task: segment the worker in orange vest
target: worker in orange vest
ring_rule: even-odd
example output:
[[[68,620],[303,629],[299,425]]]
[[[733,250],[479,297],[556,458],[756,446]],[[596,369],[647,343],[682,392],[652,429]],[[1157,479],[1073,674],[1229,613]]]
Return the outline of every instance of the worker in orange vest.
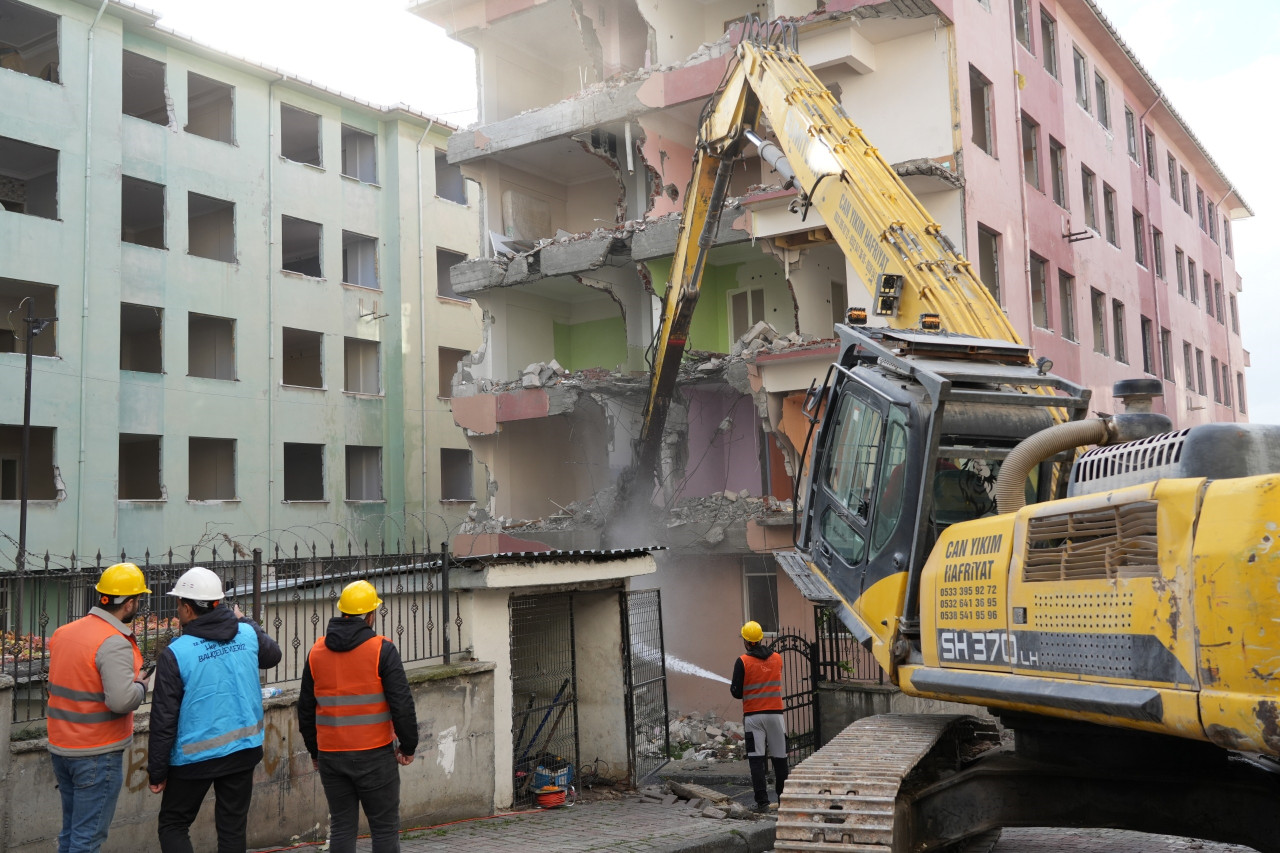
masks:
[[[757,622],[749,621],[740,629],[746,652],[736,660],[730,688],[731,696],[743,701],[744,730],[747,754],[757,811],[763,813],[771,809],[766,780],[766,758],[772,759],[775,778],[775,791],[780,800],[788,773],[788,766],[782,690],[782,657],[767,645],[762,644],[763,630]]]
[[[326,632],[309,651],[302,677],[298,707],[299,728],[314,767],[318,769],[331,814],[330,853],[353,853],[361,805],[368,821],[373,853],[399,852],[399,766],[412,763],[418,743],[416,712],[400,655],[391,641],[373,632],[374,613],[383,604],[371,582],[359,580],[345,586],[337,603],[341,615],[330,618]]]
[[[49,643],[49,697],[47,715],[48,746],[62,805],[62,827],[58,837],[58,853],[96,853],[107,838],[123,779],[123,754],[133,739],[133,712],[144,700],[148,689],[141,671],[143,660],[133,634],[132,622],[138,610],[140,595],[150,593],[142,571],[133,563],[119,563],[104,569],[96,583],[96,602],[87,615],[56,629]]]

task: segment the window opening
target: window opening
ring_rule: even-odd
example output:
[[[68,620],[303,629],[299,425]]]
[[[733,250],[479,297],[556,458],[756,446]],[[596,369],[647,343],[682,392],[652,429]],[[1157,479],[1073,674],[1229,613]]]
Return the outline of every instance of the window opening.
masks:
[[[383,501],[383,490],[381,460],[381,447],[348,445],[346,449],[347,501]]]
[[[341,129],[341,148],[342,174],[370,184],[377,184],[376,165],[376,135],[354,128],[344,124]]]
[[[467,260],[466,256],[460,253],[438,248],[436,252],[437,296],[453,299],[468,299],[468,297],[456,294],[452,287],[449,269]]]
[[[0,210],[51,219],[58,219],[58,176],[59,154],[57,150],[0,135]]]
[[[121,201],[121,241],[165,250],[165,186],[127,176],[122,176]]]
[[[1172,359],[1172,347],[1171,330],[1162,328],[1160,341],[1161,351],[1161,368],[1164,379],[1171,382],[1175,382],[1175,370]]]
[[[236,380],[235,357],[234,320],[220,317],[189,313],[188,336],[188,376],[224,380]]]
[[[1091,306],[1093,341],[1093,352],[1103,355],[1108,355],[1108,350],[1106,336],[1105,311],[1105,295],[1096,289],[1091,288]]]
[[[765,296],[763,288],[752,288],[729,293],[730,333],[730,340],[736,340],[746,334],[757,323],[765,319]]]
[[[991,293],[996,302],[1000,304],[1001,287],[999,261],[1000,235],[996,232],[979,223],[977,239],[978,243],[979,273],[982,281]]]
[[[344,390],[353,393],[376,395],[381,392],[380,375],[379,342],[348,337],[344,341]]]
[[[157,374],[162,373],[162,343],[163,309],[150,306],[122,303],[120,313],[120,370],[125,371],[143,372]]]
[[[1081,170],[1082,193],[1086,226],[1096,232],[1098,228],[1095,175],[1091,170],[1082,165]]]
[[[322,277],[321,247],[322,243],[322,226],[318,223],[287,216],[281,216],[281,236],[282,270],[314,278]]]
[[[187,77],[187,123],[184,130],[188,133],[216,141],[231,144],[235,143],[234,120],[234,87],[189,71]]]
[[[779,631],[779,624],[776,561],[772,556],[748,555],[742,558],[744,602],[744,618],[756,621],[766,635],[776,635]]]
[[[1039,168],[1038,154],[1039,142],[1039,126],[1023,112],[1021,121],[1023,166],[1025,178],[1036,190],[1042,190]]]
[[[1078,48],[1073,48],[1073,62],[1074,80],[1076,92],[1076,103],[1086,111],[1090,111],[1090,95],[1088,73],[1088,64],[1085,57]]]
[[[1067,159],[1064,146],[1050,136],[1050,156],[1053,198],[1056,204],[1065,209],[1069,207],[1068,197],[1067,168]]]
[[[0,277],[0,352],[25,353],[25,323],[20,319],[26,316],[27,300],[34,302],[34,316],[38,318],[53,318],[58,316],[58,287],[50,285]],[[58,357],[58,322],[47,324],[40,333],[32,338],[32,356]],[[21,391],[16,402],[21,406]]]
[[[319,332],[282,327],[282,383],[286,385],[319,389],[324,387],[323,370],[323,335]]]
[[[56,500],[58,496],[55,475],[56,430],[51,427],[31,425],[29,433],[28,500]],[[22,482],[21,463],[23,425],[0,424],[0,459],[6,462],[0,470],[0,501],[21,501]]]
[[[343,256],[343,282],[349,284],[372,289],[379,289],[377,253],[377,242],[376,238],[347,231],[342,231]]]
[[[1034,253],[1030,253],[1031,296],[1033,317],[1033,325],[1042,328],[1049,328],[1049,323],[1047,303],[1047,283],[1048,261]]]
[[[189,476],[188,499],[195,501],[223,501],[236,500],[236,478],[235,473],[236,439],[189,437]]]
[[[468,203],[466,192],[466,183],[460,166],[448,163],[447,154],[442,151],[436,151],[435,160],[436,197],[464,205]]]
[[[474,501],[473,479],[472,472],[473,465],[472,454],[469,449],[441,448],[440,453],[441,477],[441,500],[452,501]]]
[[[1114,347],[1116,360],[1122,363],[1128,363],[1125,329],[1125,306],[1118,300],[1113,299],[1112,304]]]
[[[994,136],[991,117],[992,109],[992,90],[990,81],[975,68],[970,65],[971,137],[973,143],[988,154],[995,154]]]
[[[164,496],[162,483],[161,436],[155,435],[121,433],[119,437],[117,499],[122,501],[131,500],[162,500]]]
[[[0,64],[1,68],[59,84],[60,51],[59,34],[59,16],[14,0],[0,0]]]
[[[319,167],[322,166],[321,129],[321,116],[281,103],[281,156],[289,160]]]
[[[285,502],[324,501],[324,452],[325,448],[323,444],[289,443],[283,445],[284,477],[283,498]]]
[[[1059,276],[1059,298],[1061,335],[1065,340],[1077,341],[1076,326],[1074,312],[1074,279],[1071,275],[1060,271]]]
[[[1055,79],[1059,77],[1058,68],[1058,61],[1056,45],[1056,21],[1041,9],[1041,50],[1043,66]]]
[[[235,203],[190,192],[188,196],[188,250],[191,255],[231,263],[236,262],[235,219]]]
[[[438,347],[438,396],[443,399],[452,398],[452,379],[456,372],[459,362],[469,354],[466,350],[443,347]]]
[[[125,50],[122,56],[122,108],[123,114],[163,126],[170,124],[168,95],[165,82],[165,63]]]
[[[1145,373],[1155,375],[1154,331],[1151,319],[1144,315],[1140,317],[1140,327],[1143,367]]]

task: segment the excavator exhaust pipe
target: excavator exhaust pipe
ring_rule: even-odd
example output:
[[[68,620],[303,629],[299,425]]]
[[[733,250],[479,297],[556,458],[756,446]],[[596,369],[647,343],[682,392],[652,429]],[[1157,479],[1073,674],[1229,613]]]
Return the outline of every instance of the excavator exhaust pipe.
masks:
[[[1113,385],[1113,395],[1121,400],[1126,409],[1124,413],[1092,420],[1076,421],[1055,425],[1030,436],[1018,444],[1005,459],[997,478],[995,489],[998,513],[1015,512],[1026,505],[1025,483],[1032,470],[1044,461],[1059,453],[1085,445],[1112,445],[1146,438],[1173,430],[1169,416],[1151,412],[1153,398],[1162,394],[1161,380],[1136,379],[1119,381]]]

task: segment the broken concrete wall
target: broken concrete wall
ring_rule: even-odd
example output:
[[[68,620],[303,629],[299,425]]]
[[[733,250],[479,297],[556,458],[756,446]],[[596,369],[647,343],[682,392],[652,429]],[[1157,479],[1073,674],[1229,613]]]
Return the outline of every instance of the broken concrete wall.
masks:
[[[717,385],[687,387],[681,391],[687,402],[687,462],[678,493],[679,498],[708,496],[717,492],[745,490],[754,496],[760,494],[762,483],[760,460],[761,431],[753,399],[727,386]]]
[[[610,431],[604,409],[591,398],[579,398],[573,411],[561,415],[505,423],[497,436],[472,443],[491,445],[491,469],[502,472],[491,512],[510,518],[533,519],[558,513],[559,507],[587,498],[614,481],[608,465]]]

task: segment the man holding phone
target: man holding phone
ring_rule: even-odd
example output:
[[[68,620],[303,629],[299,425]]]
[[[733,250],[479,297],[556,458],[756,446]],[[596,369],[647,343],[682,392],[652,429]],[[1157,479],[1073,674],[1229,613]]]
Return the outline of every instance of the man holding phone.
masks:
[[[62,806],[62,828],[58,838],[58,853],[96,853],[106,839],[123,781],[123,751],[131,745],[133,734],[133,711],[144,701],[147,690],[141,655],[134,637],[132,622],[138,610],[140,595],[150,593],[142,571],[133,563],[120,563],[103,570],[95,587],[96,602],[87,615],[56,630],[49,643],[48,743]]]

